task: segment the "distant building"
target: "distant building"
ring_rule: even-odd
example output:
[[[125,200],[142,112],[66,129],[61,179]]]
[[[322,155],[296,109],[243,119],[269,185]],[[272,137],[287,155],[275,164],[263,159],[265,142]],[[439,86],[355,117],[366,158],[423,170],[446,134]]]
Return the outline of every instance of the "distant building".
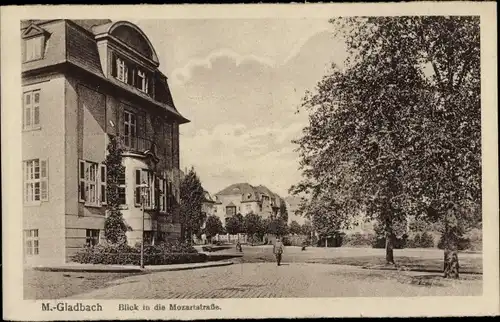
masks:
[[[216,202],[213,197],[212,197],[208,191],[204,191],[204,200],[202,203],[202,214],[203,212],[206,216],[215,215],[217,210],[216,207]]]
[[[279,212],[280,206],[284,201],[280,196],[263,185],[253,186],[247,183],[237,183],[227,187],[215,194],[216,200],[216,213],[221,219],[224,224],[226,219],[238,213],[245,215],[251,213],[257,214],[263,218],[274,218]]]

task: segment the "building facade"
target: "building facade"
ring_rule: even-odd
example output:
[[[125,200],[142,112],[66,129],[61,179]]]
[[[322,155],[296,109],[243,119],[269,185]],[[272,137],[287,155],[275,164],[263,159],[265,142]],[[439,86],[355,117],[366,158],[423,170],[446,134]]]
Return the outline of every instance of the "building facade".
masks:
[[[224,224],[226,219],[238,213],[244,215],[251,213],[257,214],[263,218],[271,218],[277,215],[279,211],[281,203],[284,202],[282,198],[263,185],[253,186],[247,183],[238,183],[229,186],[215,194],[216,200],[216,213]]]
[[[109,20],[60,20],[25,20],[21,24],[22,50],[22,85],[23,129],[22,142],[24,207],[23,222],[26,264],[61,264],[67,262],[72,255],[86,245],[94,245],[103,240],[106,212],[106,196],[107,170],[104,162],[108,152],[107,147],[111,138],[116,138],[123,151],[122,165],[126,168],[119,189],[122,215],[132,230],[127,233],[129,243],[134,244],[142,239],[143,207],[145,238],[147,242],[178,237],[180,229],[176,205],[179,201],[179,125],[188,122],[176,109],[164,74],[159,71],[159,61],[154,48],[145,34],[134,24],[124,21],[113,22]]]

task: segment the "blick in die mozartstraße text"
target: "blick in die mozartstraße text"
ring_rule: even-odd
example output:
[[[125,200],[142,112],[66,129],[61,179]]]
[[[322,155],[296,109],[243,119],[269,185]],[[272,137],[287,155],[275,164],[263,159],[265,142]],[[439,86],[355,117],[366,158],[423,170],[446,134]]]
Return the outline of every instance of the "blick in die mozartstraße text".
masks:
[[[144,311],[148,311],[152,310],[157,311],[163,311],[167,310],[174,311],[204,311],[221,310],[221,307],[215,304],[211,303],[212,304],[196,304],[190,305],[168,304],[170,305],[158,304],[152,306],[145,304],[143,304],[141,309]],[[138,304],[119,304],[118,311],[138,311],[140,307]]]
[[[174,311],[217,311],[222,310],[221,307],[213,303],[205,304],[193,304],[189,305],[183,304],[163,304],[159,303],[154,305],[142,304],[143,305],[135,304],[118,304],[118,311],[167,311],[165,310]],[[104,307],[99,303],[91,305],[89,304],[78,303],[70,304],[65,302],[61,302],[54,305],[47,303],[42,303],[41,308],[42,311],[60,311],[79,312],[102,311]]]

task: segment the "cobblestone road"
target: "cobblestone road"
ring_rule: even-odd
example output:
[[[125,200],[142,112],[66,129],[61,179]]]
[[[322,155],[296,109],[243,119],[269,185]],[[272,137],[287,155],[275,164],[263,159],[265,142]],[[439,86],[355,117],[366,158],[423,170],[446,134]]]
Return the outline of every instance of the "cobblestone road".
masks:
[[[444,280],[431,274],[409,272],[373,271],[347,266],[321,264],[287,263],[279,267],[272,263],[246,263],[228,266],[193,270],[155,273],[129,277],[115,281],[101,289],[71,297],[73,299],[161,299],[184,298],[264,298],[287,297],[350,297],[361,296],[365,297],[384,296],[439,296],[482,295],[482,277],[464,277],[459,281]]]

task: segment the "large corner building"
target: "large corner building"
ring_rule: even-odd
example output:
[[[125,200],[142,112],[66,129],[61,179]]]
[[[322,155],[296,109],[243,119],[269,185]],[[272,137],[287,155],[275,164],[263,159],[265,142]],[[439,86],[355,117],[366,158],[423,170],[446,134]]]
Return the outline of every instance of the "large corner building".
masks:
[[[94,245],[102,241],[106,211],[106,167],[104,163],[110,138],[116,137],[124,150],[123,159],[126,174],[120,180],[119,192],[123,216],[132,230],[127,233],[129,243],[134,244],[142,239],[142,202],[145,209],[145,240],[149,242],[178,238],[180,231],[180,225],[173,206],[179,199],[179,125],[188,122],[176,109],[164,74],[159,71],[159,59],[152,44],[142,30],[135,25],[126,21],[94,20],[24,20],[21,24],[22,50],[22,95],[23,131],[22,135],[24,260],[26,264],[63,264],[78,250],[87,245]],[[138,184],[147,183],[147,188],[141,193]]]

